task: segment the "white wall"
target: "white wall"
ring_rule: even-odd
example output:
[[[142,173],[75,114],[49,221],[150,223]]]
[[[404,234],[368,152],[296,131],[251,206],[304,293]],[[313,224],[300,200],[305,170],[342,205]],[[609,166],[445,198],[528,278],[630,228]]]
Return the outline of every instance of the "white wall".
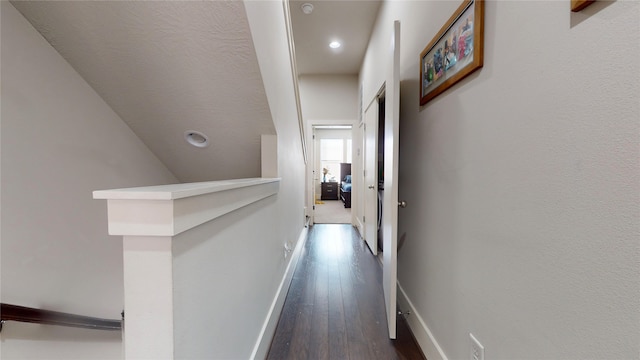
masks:
[[[284,244],[288,243],[288,249],[294,249],[300,239],[306,219],[305,214],[305,161],[303,153],[301,133],[298,118],[288,47],[282,1],[244,1],[268,101],[277,135],[278,175],[281,179],[279,192],[272,206],[264,210],[273,210],[264,220],[264,226],[255,228],[260,230],[259,241],[263,242],[261,254],[267,260],[257,261],[261,266],[259,271],[264,281],[264,285],[273,299],[290,259],[283,256]],[[265,341],[253,350],[257,359],[266,354],[283,306],[284,297],[281,297],[275,305],[271,318],[264,330]],[[262,303],[260,311],[265,309]],[[251,264],[248,258],[246,264]]]
[[[286,263],[283,246],[286,239],[280,235],[280,230],[273,225],[278,224],[280,211],[285,207],[282,198],[286,192],[282,188],[279,194],[247,206],[174,237],[173,246],[175,359],[249,359],[283,274]],[[295,226],[298,230],[302,229],[302,221],[291,221],[290,227]],[[272,335],[267,335],[269,343]],[[288,240],[296,240],[297,236]]]
[[[340,120],[349,122],[358,119],[358,77],[355,75],[304,75],[299,77],[300,95],[304,120]]]
[[[491,1],[486,3],[484,67],[421,108],[418,100],[419,54],[460,3],[456,2],[396,1],[383,4],[361,73],[365,102],[374,96],[382,82],[393,20],[401,20],[400,199],[409,199],[409,206],[399,212],[398,278],[416,312],[409,316],[421,317],[443,352],[430,358],[469,359],[469,332],[473,333],[485,347],[487,359],[629,359],[638,357],[640,330],[640,256],[638,230],[640,223],[640,178],[638,142],[640,131],[640,74],[635,59],[640,56],[640,2],[597,2],[579,13],[571,14],[568,1]]]
[[[288,48],[284,15],[281,1],[245,1],[245,6],[257,56],[273,121],[276,127],[278,146],[278,175],[281,179],[281,188],[278,198],[279,215],[278,223],[274,225],[275,237],[282,239],[297,239],[304,221],[304,185],[303,181],[305,165],[299,127]]]
[[[92,190],[101,189],[171,183],[177,180],[90,87],[7,1],[1,1],[1,48],[2,96],[1,109],[2,221],[1,238],[2,302],[101,317],[118,319],[123,308],[122,250],[121,239],[107,236],[106,209],[104,202],[92,200]],[[26,324],[6,323],[2,333],[2,358],[35,358],[62,359],[121,358],[120,332],[101,332]]]
[[[352,125],[352,131],[353,147],[352,151],[353,157],[352,174],[359,170],[356,160],[361,143],[359,139],[360,133],[357,126],[359,117],[359,96],[358,77],[354,75],[304,75],[299,77],[300,98],[309,152],[309,163],[314,165],[319,155],[312,143],[313,125]],[[307,206],[310,210],[314,205],[314,188],[319,191],[318,181],[321,181],[321,173],[316,175],[314,181],[313,166],[308,166],[306,176],[307,192],[306,196]],[[352,204],[356,204],[357,198],[352,198]],[[359,185],[354,177],[354,187]]]

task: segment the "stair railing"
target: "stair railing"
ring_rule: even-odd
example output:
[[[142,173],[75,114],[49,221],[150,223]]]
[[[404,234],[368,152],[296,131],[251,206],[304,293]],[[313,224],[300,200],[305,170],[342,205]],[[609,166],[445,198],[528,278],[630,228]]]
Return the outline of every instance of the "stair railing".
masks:
[[[122,314],[122,320],[116,320],[99,318],[41,309],[1,303],[0,306],[0,332],[5,321],[13,321],[53,325],[99,330],[118,331],[122,330],[122,324],[124,320],[124,311]]]

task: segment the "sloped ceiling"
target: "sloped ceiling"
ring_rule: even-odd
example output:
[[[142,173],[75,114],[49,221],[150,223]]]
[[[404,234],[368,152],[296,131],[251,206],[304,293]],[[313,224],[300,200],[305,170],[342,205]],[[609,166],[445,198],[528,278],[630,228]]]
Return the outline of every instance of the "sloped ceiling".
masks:
[[[275,133],[243,3],[239,1],[15,1],[11,2],[94,89],[176,176],[180,181],[189,182],[260,176],[260,135]],[[203,149],[193,147],[183,139],[186,130],[198,130],[209,136],[211,145]],[[102,134],[86,134],[98,137]]]

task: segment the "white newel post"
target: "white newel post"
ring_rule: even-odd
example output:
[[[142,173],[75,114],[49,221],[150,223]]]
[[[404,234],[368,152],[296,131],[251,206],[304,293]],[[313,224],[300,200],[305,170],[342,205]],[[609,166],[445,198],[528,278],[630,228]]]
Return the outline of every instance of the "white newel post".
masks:
[[[123,247],[125,322],[124,341],[125,359],[173,359],[174,349],[173,338],[173,301],[172,254],[171,247],[172,237],[123,236]]]
[[[124,287],[125,328],[124,333],[125,359],[172,359],[174,355],[174,339],[173,264],[172,243],[177,235],[237,209],[278,193],[280,179],[273,178],[244,179],[96,191],[92,194],[95,199],[105,199],[108,204],[108,221],[109,235],[123,235]]]

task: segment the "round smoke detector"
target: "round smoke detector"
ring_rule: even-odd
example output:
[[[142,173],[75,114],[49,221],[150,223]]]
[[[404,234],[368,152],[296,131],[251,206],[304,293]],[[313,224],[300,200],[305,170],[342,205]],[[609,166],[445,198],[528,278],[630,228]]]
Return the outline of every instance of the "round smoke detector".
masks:
[[[310,3],[305,3],[301,5],[301,9],[304,14],[308,15],[312,13],[314,8],[314,6]]]
[[[207,136],[201,132],[197,131],[189,130],[184,133],[185,140],[190,144],[193,146],[200,148],[204,148],[209,146],[209,140]]]

